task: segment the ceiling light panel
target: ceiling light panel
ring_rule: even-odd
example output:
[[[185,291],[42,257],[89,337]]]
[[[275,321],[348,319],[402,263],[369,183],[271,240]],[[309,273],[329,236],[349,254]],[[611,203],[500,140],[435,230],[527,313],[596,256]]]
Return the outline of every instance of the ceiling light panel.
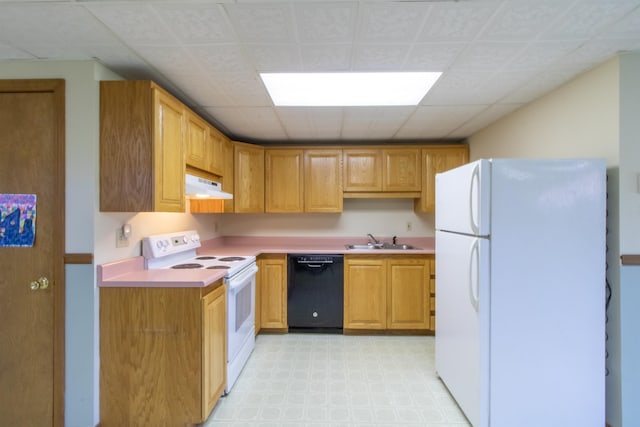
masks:
[[[273,101],[276,106],[373,106],[396,105],[417,105],[441,75],[439,72],[404,72],[400,73],[385,72],[381,73],[262,73],[261,77]]]

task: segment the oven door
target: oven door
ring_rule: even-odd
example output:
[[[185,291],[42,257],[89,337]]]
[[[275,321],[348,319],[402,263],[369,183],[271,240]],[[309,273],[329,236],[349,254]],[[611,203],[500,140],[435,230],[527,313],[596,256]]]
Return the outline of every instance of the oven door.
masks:
[[[227,279],[228,291],[228,314],[227,319],[228,341],[228,361],[230,364],[247,345],[248,340],[255,341],[255,276],[258,269],[256,264],[251,264],[233,276]]]

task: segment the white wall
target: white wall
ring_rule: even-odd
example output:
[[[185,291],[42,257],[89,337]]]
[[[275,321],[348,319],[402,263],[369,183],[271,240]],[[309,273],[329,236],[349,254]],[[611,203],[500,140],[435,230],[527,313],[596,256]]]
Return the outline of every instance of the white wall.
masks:
[[[607,281],[611,288],[612,299],[607,311],[607,421],[614,427],[640,424],[640,412],[636,404],[638,394],[640,349],[637,338],[640,316],[630,308],[639,304],[637,286],[640,272],[620,270],[620,246],[626,247],[634,253],[640,253],[640,224],[637,218],[640,214],[637,175],[640,171],[640,147],[637,143],[640,133],[640,62],[638,54],[612,59],[574,79],[561,87],[473,135],[469,140],[471,158],[506,157],[604,157],[608,167],[608,186]],[[626,283],[635,288],[625,294]],[[628,282],[635,276],[635,283]]]
[[[353,236],[365,238],[369,232],[376,237],[430,237],[434,235],[434,214],[417,214],[413,212],[413,199],[344,199],[343,213],[329,214],[223,214],[221,221],[223,235],[284,236],[340,236],[349,237]],[[410,223],[411,231],[407,231],[407,224]]]
[[[617,166],[619,161],[618,146],[618,60],[614,59],[578,77],[552,92],[473,135],[469,140],[470,146],[470,155],[471,159],[498,157],[599,157],[606,158],[608,166]]]

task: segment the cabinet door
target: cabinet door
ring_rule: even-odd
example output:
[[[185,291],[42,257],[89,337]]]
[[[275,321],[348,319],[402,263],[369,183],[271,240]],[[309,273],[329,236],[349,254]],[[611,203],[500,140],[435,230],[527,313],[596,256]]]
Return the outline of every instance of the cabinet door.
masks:
[[[386,329],[387,296],[386,287],[385,262],[379,258],[362,258],[355,256],[345,258],[344,291],[344,329]]]
[[[265,149],[265,211],[268,212],[292,213],[303,212],[303,152],[299,149]]]
[[[234,176],[234,211],[237,213],[264,213],[264,148],[248,144],[240,143],[235,143],[234,148],[235,167]]]
[[[208,170],[212,173],[219,176],[225,177],[225,143],[227,139],[224,135],[212,127],[209,127],[209,146],[210,152]],[[228,161],[232,161],[232,159]]]
[[[408,148],[406,149],[386,149],[382,150],[383,166],[383,191],[391,192],[420,191],[422,186],[421,179],[421,153],[419,148]]]
[[[186,110],[186,145],[185,160],[186,164],[201,170],[208,171],[209,169],[210,158],[209,135],[209,128],[207,123],[189,110]]]
[[[342,171],[342,150],[338,149],[310,149],[304,151],[304,212],[342,212],[343,208]]]
[[[183,105],[160,89],[154,88],[154,97],[155,113],[154,117],[155,127],[154,162],[155,186],[155,196],[154,211],[162,211],[185,212],[185,200],[184,196],[185,190],[185,165],[183,152],[184,130],[184,122]]]
[[[453,146],[424,148],[422,152],[423,178],[421,198],[415,201],[415,210],[421,212],[435,212],[435,177],[436,173],[444,172],[448,170],[467,163],[469,155],[467,145],[461,145],[459,146]]]
[[[377,149],[343,149],[344,185],[344,192],[378,192],[382,190],[382,172],[381,151]]]
[[[203,349],[202,372],[202,420],[206,420],[222,394],[226,385],[226,370],[227,366],[226,359],[227,353],[226,332],[226,285],[221,285],[202,299],[203,309]]]
[[[261,288],[261,329],[271,328],[280,329],[287,328],[287,260],[286,255],[281,255],[262,255],[259,259],[259,273],[261,276],[260,284]]]
[[[234,163],[234,144],[232,141],[225,138],[223,142],[223,149],[224,155],[222,186],[224,191],[232,194],[235,192],[234,185],[234,174],[235,170]],[[234,213],[234,199],[224,199],[224,213]]]
[[[387,329],[418,329],[425,330],[430,328],[430,280],[429,263],[426,257],[421,258],[393,257],[387,260],[387,296],[388,300]]]

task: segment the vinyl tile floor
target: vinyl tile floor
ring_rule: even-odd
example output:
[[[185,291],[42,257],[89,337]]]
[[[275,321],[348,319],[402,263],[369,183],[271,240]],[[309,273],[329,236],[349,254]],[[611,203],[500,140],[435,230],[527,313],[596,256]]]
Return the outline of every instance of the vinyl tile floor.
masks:
[[[434,337],[416,336],[349,336],[329,334],[290,333],[283,335],[259,335],[256,340],[256,347],[239,378],[229,394],[221,398],[209,418],[201,427],[228,426],[257,426],[261,427],[306,426],[312,427],[385,426],[460,427],[470,425],[434,371]]]

